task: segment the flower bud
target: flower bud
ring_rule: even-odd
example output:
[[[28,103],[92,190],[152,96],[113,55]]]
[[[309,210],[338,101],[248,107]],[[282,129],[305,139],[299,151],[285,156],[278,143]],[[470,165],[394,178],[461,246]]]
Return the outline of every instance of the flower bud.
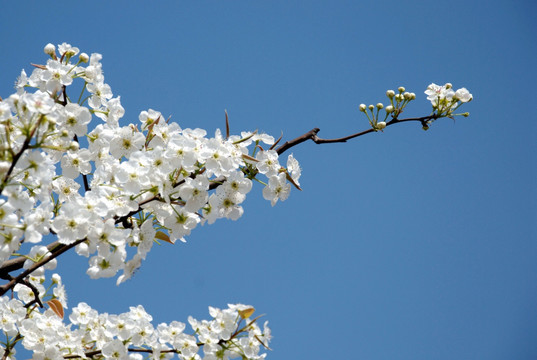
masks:
[[[378,130],[384,130],[382,129],[386,128],[386,122],[379,122],[377,123],[375,128]]]
[[[414,94],[413,92],[409,94],[411,94],[411,100],[415,100],[416,98],[415,92]]]
[[[55,52],[55,46],[53,44],[49,43],[44,47],[44,53],[51,56],[54,56]]]
[[[380,109],[384,108],[384,105],[381,103],[377,103],[376,106],[376,108],[380,110]]]
[[[366,106],[365,104],[360,104],[359,106],[359,110],[363,112],[365,112],[367,107]]]
[[[392,105],[388,105],[385,109],[386,113],[388,114],[392,113],[394,109]]]
[[[68,150],[75,152],[79,150],[80,146],[78,142],[74,141],[72,141],[69,146]]]
[[[88,54],[84,53],[81,53],[79,56],[80,61],[84,63],[86,63],[89,61],[89,57]]]
[[[469,112],[466,112],[461,114],[463,117],[468,117],[470,115]]]
[[[407,92],[406,91],[403,95],[405,100],[412,100],[412,96],[411,93]]]
[[[392,90],[388,90],[386,93],[387,97],[391,99],[395,96],[395,92]]]
[[[374,104],[373,106],[372,104],[368,106],[369,110],[373,111],[374,107],[375,109]]]
[[[447,89],[451,89],[452,88],[452,84],[451,83],[447,83],[443,86]]]
[[[401,93],[405,92],[405,88],[401,86],[401,87],[398,88],[398,91]]]

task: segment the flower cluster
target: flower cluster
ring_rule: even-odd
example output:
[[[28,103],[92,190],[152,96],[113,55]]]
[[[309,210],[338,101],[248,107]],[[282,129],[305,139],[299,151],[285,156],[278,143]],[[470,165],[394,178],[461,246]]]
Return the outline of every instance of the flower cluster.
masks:
[[[0,262],[6,260],[19,249],[21,243],[39,244],[48,232],[53,232],[61,244],[75,246],[78,254],[89,257],[88,274],[93,278],[114,276],[118,271],[124,270],[117,283],[127,280],[139,266],[157,238],[171,243],[182,240],[201,224],[210,224],[220,218],[237,219],[243,214],[242,205],[255,180],[264,185],[263,195],[272,205],[287,198],[292,185],[299,188],[300,166],[292,155],[288,157],[287,168],[281,165],[273,137],[255,132],[243,132],[239,135],[222,134],[218,129],[212,138],[202,129],[183,129],[176,123],[166,122],[160,112],[151,109],[140,112],[138,125],[119,126],[125,111],[104,80],[100,54],[88,55],[65,43],[56,47],[49,43],[44,50],[51,57],[45,65],[37,65],[29,77],[23,70],[16,84],[17,92],[0,103]],[[82,82],[82,91],[76,104],[66,92],[78,81]],[[95,117],[101,120],[97,125],[90,125]]]
[[[442,86],[431,83],[427,88],[425,92],[427,99],[431,102],[433,109],[439,117],[445,116],[450,117],[456,115],[468,116],[468,113],[458,114],[452,114],[456,109],[464,103],[470,102],[473,98],[472,94],[464,87],[454,91],[450,82]]]
[[[370,124],[375,131],[383,130],[387,125],[386,121],[390,115],[395,120],[403,111],[403,110],[409,102],[416,99],[416,94],[409,92],[408,93],[404,87],[398,87],[398,94],[393,90],[388,90],[385,95],[390,99],[390,104],[385,107],[383,103],[377,103],[376,106],[372,105],[367,106],[364,104],[360,104],[359,108],[361,112],[364,112],[368,118]],[[379,122],[379,113],[381,109],[385,110],[384,118]],[[369,113],[366,111],[369,110]]]
[[[127,313],[117,314],[99,313],[85,303],[79,303],[68,316],[69,324],[64,321],[63,307],[67,305],[55,306],[64,292],[60,277],[54,273],[53,281],[56,285],[54,293],[48,303],[50,309],[40,312],[37,306],[25,307],[24,303],[27,299],[27,287],[16,288],[17,298],[0,297],[0,331],[4,332],[8,340],[9,358],[14,359],[15,353],[12,344],[21,338],[24,348],[33,352],[33,359],[62,359],[66,357],[79,358],[95,357],[113,360],[142,360],[145,354],[154,359],[171,359],[176,353],[180,359],[188,360],[215,359],[264,359],[266,354],[259,353],[263,347],[268,349],[271,333],[266,321],[261,329],[257,323],[258,318],[250,319],[254,311],[253,307],[240,304],[228,306],[227,310],[209,307],[211,319],[199,321],[189,316],[188,320],[193,332],[185,331],[186,324],[176,321],[159,324],[155,327],[152,323],[152,316],[148,314],[142,306],[131,307]],[[42,276],[31,280],[35,285],[39,285],[45,280]],[[6,349],[0,348],[0,356],[3,356]],[[42,293],[41,299],[47,298],[46,294]],[[203,357],[198,353],[203,349]]]
[[[440,86],[433,83],[427,87],[425,93],[429,101],[430,99],[433,109],[431,115],[422,118],[406,119],[407,120],[417,120],[422,122],[423,129],[427,130],[432,122],[439,118],[446,117],[452,118],[459,115],[467,117],[469,113],[456,114],[453,112],[464,103],[471,101],[473,97],[465,87],[453,92],[451,83]],[[397,93],[393,90],[388,90],[385,95],[390,99],[390,104],[386,106],[380,102],[375,105],[370,105],[360,104],[359,109],[366,115],[371,126],[374,131],[382,131],[386,126],[400,121],[399,116],[410,102],[416,99],[416,95],[411,92],[407,92],[404,87],[399,87]],[[383,119],[380,113],[381,109],[385,110]],[[389,116],[391,120],[387,122]]]

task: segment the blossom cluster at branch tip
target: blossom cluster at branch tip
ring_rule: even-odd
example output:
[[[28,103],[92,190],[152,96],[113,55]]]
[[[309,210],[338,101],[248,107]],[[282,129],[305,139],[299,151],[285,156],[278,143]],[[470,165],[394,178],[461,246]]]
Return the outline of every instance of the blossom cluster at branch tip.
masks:
[[[400,86],[397,91],[391,90],[386,90],[386,95],[391,103],[386,106],[380,102],[375,105],[360,104],[358,109],[366,115],[371,126],[376,131],[382,131],[388,124],[388,117],[390,122],[397,122],[399,116],[410,102],[416,99],[415,93],[406,91],[405,87]],[[452,86],[449,82],[443,86],[439,86],[433,83],[428,86],[425,92],[428,96],[427,99],[430,100],[433,106],[433,112],[428,120],[423,120],[423,126],[424,130],[428,130],[428,125],[438,118],[445,117],[452,117],[458,115],[468,117],[469,113],[454,114],[453,112],[461,105],[472,100],[472,96],[465,87],[455,91],[452,90]],[[383,108],[385,110],[383,119],[379,113]]]
[[[472,94],[464,87],[454,91],[451,83],[447,83],[442,86],[431,83],[425,91],[427,98],[432,104],[433,110],[439,117],[452,117],[458,115],[468,116],[468,113],[460,114],[454,114],[454,111],[460,107],[464,103],[470,102],[473,98]]]

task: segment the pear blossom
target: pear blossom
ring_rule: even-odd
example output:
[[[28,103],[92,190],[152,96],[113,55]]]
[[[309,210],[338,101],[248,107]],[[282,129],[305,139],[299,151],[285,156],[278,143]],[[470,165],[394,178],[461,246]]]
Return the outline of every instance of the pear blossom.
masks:
[[[63,175],[69,178],[74,179],[79,176],[77,175],[83,174],[85,175],[90,173],[92,169],[90,161],[91,157],[91,152],[87,149],[82,149],[78,151],[70,151],[64,154],[61,161],[61,166],[63,171]]]
[[[99,109],[101,106],[106,105],[107,101],[112,98],[113,94],[112,95],[111,87],[103,82],[98,82],[96,83],[92,83],[88,84],[87,89],[92,95],[88,101],[88,104],[94,109]]]
[[[139,115],[139,120],[143,125],[144,129],[151,125],[155,123],[155,121],[161,118],[161,113],[155,110],[151,109],[147,110],[146,112],[146,110],[142,111]]]
[[[69,130],[70,134],[74,134],[78,136],[84,136],[87,132],[87,126],[91,120],[91,114],[89,110],[85,107],[79,105],[75,103],[69,103],[64,107],[65,117],[65,124],[57,124]]]
[[[256,157],[258,161],[256,165],[257,168],[260,173],[270,177],[277,174],[277,173],[281,167],[278,161],[278,155],[275,150],[269,150],[265,151],[260,151]]]
[[[268,185],[263,190],[263,196],[265,199],[270,201],[273,207],[277,202],[279,200],[283,201],[287,199],[290,193],[291,188],[290,184],[286,182],[285,175],[283,172],[278,175],[270,176]]]
[[[75,201],[65,202],[60,211],[60,214],[52,220],[51,228],[57,233],[59,242],[65,245],[70,244],[79,239],[82,239],[88,235],[89,229],[89,220],[91,217],[87,210],[76,205]]]
[[[427,96],[427,100],[430,100],[433,105],[437,104],[440,100],[445,99],[451,100],[454,94],[455,94],[451,88],[448,84],[442,86],[431,83],[427,88],[425,92]]]
[[[299,179],[301,175],[301,170],[300,166],[298,162],[294,157],[292,153],[288,156],[287,165],[287,170],[289,174],[295,183],[296,185],[300,185],[299,180]]]
[[[463,103],[471,101],[473,97],[465,87],[459,89],[455,92],[454,97]]]
[[[71,46],[71,45],[65,42],[59,45],[58,46],[58,51],[61,55],[65,55],[70,57],[75,56],[80,52],[79,48]]]
[[[52,187],[54,192],[59,196],[59,201],[63,202],[67,200],[74,200],[78,196],[79,196],[78,192],[80,185],[72,179],[67,177],[59,177],[52,182]]]
[[[110,151],[111,155],[120,160],[123,156],[128,157],[132,153],[136,151],[141,149],[145,141],[144,135],[142,133],[138,132],[131,128],[125,127],[126,128],[121,128],[116,132],[114,137],[110,141]]]
[[[185,201],[185,209],[189,211],[196,212],[206,204],[208,200],[209,196],[208,192],[209,186],[209,182],[207,176],[203,175],[199,175],[195,178],[185,178],[185,184],[180,187],[178,195]]]
[[[61,87],[70,85],[73,81],[72,75],[70,74],[71,66],[63,64],[57,60],[49,59],[46,66],[46,70],[41,73],[41,80],[45,82],[46,89],[51,92],[56,92],[60,91]]]

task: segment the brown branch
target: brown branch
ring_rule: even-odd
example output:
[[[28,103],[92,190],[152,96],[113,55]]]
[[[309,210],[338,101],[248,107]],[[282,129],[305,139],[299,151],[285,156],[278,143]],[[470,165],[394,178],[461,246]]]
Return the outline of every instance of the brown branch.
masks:
[[[34,295],[34,299],[28,303],[24,305],[25,308],[29,308],[31,306],[36,303],[42,308],[44,307],[41,301],[39,296],[39,292],[35,286],[32,283],[25,279],[23,279],[19,282],[31,289]],[[13,280],[13,278],[9,274],[2,278],[9,281]]]
[[[12,280],[8,273],[18,270],[22,268],[26,258],[22,256],[16,258],[5,261],[0,265],[0,278],[8,280]],[[65,245],[60,243],[58,240],[47,245],[47,249],[53,254],[57,251],[61,250]]]
[[[121,224],[126,228],[131,228],[132,226],[131,224],[127,223],[127,219],[134,215],[143,210],[142,205],[144,205],[152,201],[157,200],[159,199],[159,195],[156,195],[139,203],[139,206],[137,210],[130,211],[129,213],[123,216],[119,217],[115,220],[115,224],[123,223]]]
[[[0,296],[4,295],[8,291],[13,288],[16,284],[21,282],[24,278],[40,267],[46,264],[60,255],[79,244],[87,240],[86,238],[75,241],[69,245],[65,245],[44,259],[34,264],[28,269],[23,272],[16,277],[12,279],[9,283],[1,287],[0,288]]]
[[[40,308],[43,308],[44,306],[39,296],[39,292],[36,287],[27,280],[23,278],[20,282],[20,283],[30,288],[32,291],[34,295],[34,300],[31,301],[24,306],[24,307],[28,308],[31,306],[36,303],[38,304]]]
[[[136,348],[128,347],[127,350],[128,352],[153,354],[155,350],[151,349],[141,348]],[[86,358],[92,358],[97,355],[101,355],[103,350],[92,350],[94,351],[89,351],[84,354]],[[225,343],[230,341],[243,330],[242,328],[239,332],[238,328],[229,340],[220,339],[217,344],[223,347]],[[158,351],[161,353],[170,353],[181,354],[181,350],[174,348],[168,349]],[[81,358],[81,356],[77,354],[67,355],[63,356],[64,359],[74,359]],[[203,347],[206,343],[198,342],[195,344],[199,347]],[[264,347],[268,349],[259,339],[257,339]]]
[[[142,206],[152,201],[158,200],[162,200],[159,193],[158,194],[150,198],[141,202],[137,210],[130,211],[129,213],[114,220],[116,225],[120,223],[126,228],[130,228],[133,226],[127,222],[127,219],[143,210]],[[217,187],[221,185],[226,179],[223,175],[210,181],[212,182],[209,186],[209,190],[213,190]],[[173,186],[176,187],[184,183],[186,181],[182,180]],[[0,266],[0,275],[2,269]]]
[[[3,179],[1,184],[0,185],[0,195],[2,194],[3,190],[7,184],[10,176],[14,169],[18,161],[24,152],[25,151],[29,148],[29,145],[31,140],[31,136],[25,139],[22,146],[20,151],[13,157],[11,165]]]
[[[344,137],[331,139],[323,139],[318,137],[317,134],[320,130],[319,128],[314,128],[306,133],[292,140],[286,142],[278,148],[276,150],[279,155],[280,155],[289,149],[297,145],[306,141],[311,140],[317,144],[334,143],[341,143],[346,142],[351,139],[373,132],[377,132],[377,130],[373,128],[350,135]],[[401,119],[394,118],[386,124],[386,127],[392,125],[399,123],[413,121],[419,121],[424,127],[428,121],[438,119],[436,114],[431,115],[417,118],[413,118]]]
[[[130,347],[126,350],[129,352],[143,353],[147,353],[151,354],[154,352],[152,349],[134,348],[130,348]],[[100,350],[95,350],[93,351],[87,352],[84,354],[86,358],[92,358],[97,355],[101,355],[102,351]],[[179,354],[182,352],[179,350],[174,348],[174,349],[161,350],[160,353],[174,353]],[[73,355],[66,355],[62,357],[65,359],[74,359],[81,358],[81,356],[76,354],[71,354]]]

